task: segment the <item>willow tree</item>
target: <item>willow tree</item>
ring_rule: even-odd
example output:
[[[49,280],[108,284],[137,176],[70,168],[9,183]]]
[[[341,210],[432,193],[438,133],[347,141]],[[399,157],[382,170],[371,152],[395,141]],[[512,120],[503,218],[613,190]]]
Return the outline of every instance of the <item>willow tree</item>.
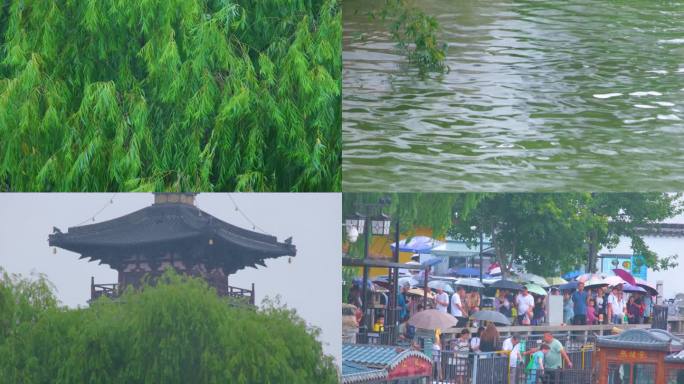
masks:
[[[323,355],[321,345],[316,341],[317,331],[309,328],[294,311],[278,306],[269,306],[258,310],[222,300],[201,280],[183,277],[169,273],[157,286],[144,288],[141,292],[128,291],[116,302],[103,297],[87,308],[72,310],[50,307],[43,310],[38,318],[30,324],[14,326],[10,337],[0,341],[0,382],[45,383],[160,383],[338,383],[337,373],[331,358]]]
[[[338,0],[225,0],[67,1],[5,0],[0,10],[0,190],[29,191],[215,190],[292,191],[339,190],[341,150],[341,14]]]

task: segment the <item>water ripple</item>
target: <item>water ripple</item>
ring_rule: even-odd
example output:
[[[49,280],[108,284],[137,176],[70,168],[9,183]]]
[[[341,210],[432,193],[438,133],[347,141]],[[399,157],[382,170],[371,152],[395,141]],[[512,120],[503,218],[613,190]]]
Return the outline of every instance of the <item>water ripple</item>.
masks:
[[[343,190],[445,191],[466,190],[642,190],[646,188],[681,190],[684,186],[684,120],[684,59],[684,22],[684,2],[597,2],[590,0],[453,2],[434,0],[415,2],[428,13],[436,15],[444,28],[442,38],[448,42],[448,74],[418,72],[395,47],[384,28],[365,14],[379,2],[349,0],[344,3],[343,146]]]

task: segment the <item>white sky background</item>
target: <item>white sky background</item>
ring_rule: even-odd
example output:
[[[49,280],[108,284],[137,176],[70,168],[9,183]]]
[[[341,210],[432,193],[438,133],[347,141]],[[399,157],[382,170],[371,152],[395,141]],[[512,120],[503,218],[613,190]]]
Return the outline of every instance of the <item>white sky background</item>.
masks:
[[[231,195],[242,211],[258,226],[281,241],[292,235],[298,253],[289,264],[287,257],[266,260],[267,268],[244,269],[229,277],[230,285],[248,288],[255,282],[256,299],[259,304],[265,296],[281,295],[281,302],[296,310],[308,323],[322,329],[321,340],[326,353],[334,356],[339,363],[341,356],[341,310],[339,305],[341,294],[341,264],[338,256],[341,245],[341,194],[306,193],[276,194],[247,193]],[[80,193],[18,194],[2,193],[0,197],[0,266],[9,272],[27,275],[32,272],[45,273],[56,286],[58,299],[68,307],[85,306],[90,294],[90,278],[94,275],[96,283],[116,283],[118,273],[105,265],[78,259],[78,254],[58,248],[55,255],[46,241],[54,226],[66,232],[69,227],[76,226],[107,205],[95,220],[100,222],[119,217],[153,204],[153,194],[118,194],[113,196],[113,204],[107,204],[113,194]],[[228,194],[205,194],[197,195],[196,202],[199,208],[220,219],[243,228],[252,229],[252,225],[236,211]]]

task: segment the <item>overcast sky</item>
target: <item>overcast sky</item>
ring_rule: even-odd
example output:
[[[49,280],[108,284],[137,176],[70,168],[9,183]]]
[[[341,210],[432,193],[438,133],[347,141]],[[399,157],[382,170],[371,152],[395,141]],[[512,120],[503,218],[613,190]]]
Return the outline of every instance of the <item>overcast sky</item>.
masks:
[[[244,213],[258,226],[281,241],[290,236],[297,248],[297,255],[290,264],[287,257],[266,260],[267,268],[241,270],[229,278],[231,285],[248,288],[254,281],[257,303],[267,296],[281,295],[281,302],[293,307],[309,323],[322,329],[321,339],[326,353],[335,356],[339,363],[341,351],[341,265],[339,257],[341,246],[341,195],[315,193],[267,194],[248,193],[230,195]],[[2,193],[0,197],[0,266],[9,272],[27,275],[32,272],[45,273],[57,288],[57,295],[63,304],[73,307],[86,305],[90,295],[90,279],[93,275],[97,283],[116,283],[118,273],[105,265],[78,259],[78,254],[59,248],[55,254],[46,241],[54,226],[65,232],[70,227],[94,222],[88,219],[106,206],[95,218],[96,223],[119,217],[153,204],[153,194],[14,194]],[[199,194],[196,201],[199,208],[227,222],[248,229],[253,226],[237,212],[228,194]]]

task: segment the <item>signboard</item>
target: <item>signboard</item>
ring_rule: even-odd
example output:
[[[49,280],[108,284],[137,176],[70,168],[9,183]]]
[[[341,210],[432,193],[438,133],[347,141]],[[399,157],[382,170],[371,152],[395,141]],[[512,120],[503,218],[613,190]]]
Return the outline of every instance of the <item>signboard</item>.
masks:
[[[628,360],[641,360],[648,359],[648,354],[646,351],[626,350],[619,350],[618,354],[617,354],[619,359],[623,361]]]
[[[625,270],[629,272],[635,277],[647,280],[647,268],[641,255],[612,255],[605,254],[601,255],[601,272],[611,272],[612,270],[617,268]]]
[[[432,372],[432,363],[422,358],[415,356],[410,356],[402,361],[393,369],[389,373],[388,379],[391,380],[410,377],[414,377],[431,376]]]
[[[548,301],[547,308],[548,314],[547,318],[548,320],[548,325],[556,326],[563,324],[563,296],[559,295],[547,295]]]

